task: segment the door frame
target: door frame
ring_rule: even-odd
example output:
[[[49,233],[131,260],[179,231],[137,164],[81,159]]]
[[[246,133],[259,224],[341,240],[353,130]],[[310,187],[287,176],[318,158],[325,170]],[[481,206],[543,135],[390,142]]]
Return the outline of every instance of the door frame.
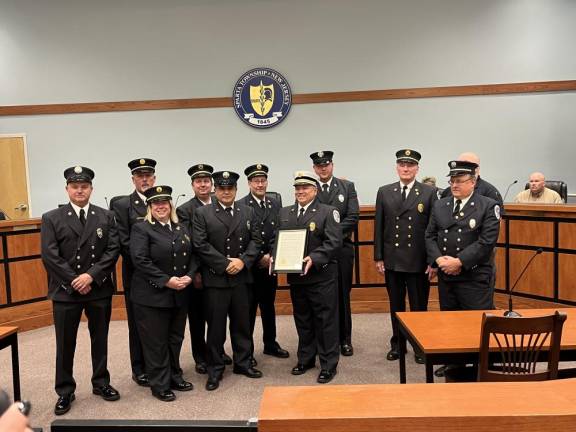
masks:
[[[33,211],[32,204],[30,183],[29,166],[27,146],[27,136],[25,133],[13,134],[0,134],[0,138],[22,138],[23,142],[24,150],[24,156],[26,179],[26,184],[28,199],[28,208],[29,218],[33,218]]]

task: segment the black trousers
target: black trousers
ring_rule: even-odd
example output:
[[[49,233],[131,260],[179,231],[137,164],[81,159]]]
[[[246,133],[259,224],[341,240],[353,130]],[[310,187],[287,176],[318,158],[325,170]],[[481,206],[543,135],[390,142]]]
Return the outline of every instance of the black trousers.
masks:
[[[390,306],[390,314],[393,333],[391,338],[390,343],[393,348],[398,348],[398,321],[396,315],[397,312],[402,312],[406,311],[406,293],[408,297],[411,311],[426,311],[428,303],[430,286],[427,273],[413,273],[385,270],[386,286],[389,298]]]
[[[132,373],[134,375],[141,375],[146,371],[142,346],[135,319],[134,308],[131,299],[131,288],[130,288],[133,271],[132,265],[126,261],[131,259],[123,257],[122,270],[122,278],[127,316],[129,343],[129,349]]]
[[[318,355],[322,369],[336,369],[339,359],[338,305],[336,274],[333,279],[311,284],[293,284],[290,288],[294,319],[299,339],[298,344],[298,363],[305,364],[310,364],[315,362],[316,355]]]
[[[204,311],[204,288],[197,289],[192,286],[189,289],[188,320],[191,340],[192,354],[196,364],[206,364],[207,360],[206,327],[206,319]]]
[[[338,258],[338,305],[339,327],[339,341],[341,345],[346,344],[351,344],[352,324],[352,320],[350,295],[352,287],[354,260],[354,248],[352,244],[345,241]]]
[[[170,308],[152,307],[138,304],[134,304],[135,316],[143,346],[143,351],[151,388],[154,393],[169,390],[171,382],[178,383],[183,382],[182,371],[179,361],[182,344],[184,337],[187,310],[185,306]]]
[[[468,277],[455,279],[451,278],[439,271],[438,276],[438,284],[440,307],[441,310],[475,310],[494,309],[494,289],[492,285],[493,277],[493,270],[492,266],[486,266],[486,268],[480,268],[467,274]]]
[[[207,364],[210,377],[216,378],[222,375],[225,367],[222,357],[222,348],[226,339],[226,331],[227,317],[230,317],[230,334],[233,352],[233,360],[235,365],[242,369],[249,369],[252,344],[249,313],[250,303],[249,290],[246,284],[240,284],[233,287],[205,287],[204,298],[204,310],[208,325],[207,340]]]
[[[275,350],[278,346],[276,339],[276,324],[275,303],[276,291],[278,286],[277,277],[268,275],[268,269],[253,269],[252,272],[254,280],[253,284],[248,285],[251,292],[250,315],[250,331],[252,338],[252,355],[254,351],[254,346],[253,342],[255,325],[258,307],[260,312],[263,330],[263,337],[264,349]]]
[[[88,326],[91,340],[92,374],[91,382],[94,388],[110,384],[110,376],[107,366],[108,334],[111,311],[111,297],[100,299],[74,303],[53,301],[53,314],[56,339],[56,368],[55,391],[59,396],[70,395],[75,391],[76,385],[73,375],[73,367],[77,336],[77,333],[83,310],[88,320]]]

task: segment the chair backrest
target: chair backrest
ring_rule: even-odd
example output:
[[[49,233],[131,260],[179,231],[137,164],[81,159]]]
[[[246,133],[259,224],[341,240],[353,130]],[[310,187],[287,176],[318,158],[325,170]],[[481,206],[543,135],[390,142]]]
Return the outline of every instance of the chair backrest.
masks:
[[[279,202],[280,207],[282,207],[282,198],[280,193],[271,191],[267,191],[269,192],[266,192],[266,196],[275,200]]]
[[[557,311],[552,315],[537,317],[530,317],[510,318],[483,313],[480,347],[480,356],[478,372],[478,381],[537,381],[553,379],[557,379],[561,337],[563,325],[566,319],[566,314]],[[548,354],[548,364],[546,370],[536,371],[536,366],[545,350]],[[498,354],[491,359],[489,354],[494,352]]]
[[[566,204],[567,201],[568,195],[567,185],[566,182],[562,181],[554,180],[546,180],[545,183],[546,187],[557,192]],[[529,183],[525,183],[525,189],[529,189]]]

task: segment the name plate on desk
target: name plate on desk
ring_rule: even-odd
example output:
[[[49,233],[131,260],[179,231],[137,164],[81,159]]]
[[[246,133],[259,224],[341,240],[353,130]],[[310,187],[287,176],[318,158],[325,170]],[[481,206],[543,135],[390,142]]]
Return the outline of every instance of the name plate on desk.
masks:
[[[279,230],[277,234],[276,242],[273,259],[273,273],[302,273],[304,268],[303,258],[306,250],[307,234],[308,229],[299,229]]]

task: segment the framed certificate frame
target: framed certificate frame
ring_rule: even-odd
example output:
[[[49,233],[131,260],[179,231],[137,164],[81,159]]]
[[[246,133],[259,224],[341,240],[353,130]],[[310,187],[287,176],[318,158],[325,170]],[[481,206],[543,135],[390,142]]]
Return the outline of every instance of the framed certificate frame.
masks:
[[[302,273],[304,268],[303,258],[305,257],[308,230],[305,228],[300,229],[291,229],[279,230],[277,233],[273,258],[273,264],[272,273]]]

